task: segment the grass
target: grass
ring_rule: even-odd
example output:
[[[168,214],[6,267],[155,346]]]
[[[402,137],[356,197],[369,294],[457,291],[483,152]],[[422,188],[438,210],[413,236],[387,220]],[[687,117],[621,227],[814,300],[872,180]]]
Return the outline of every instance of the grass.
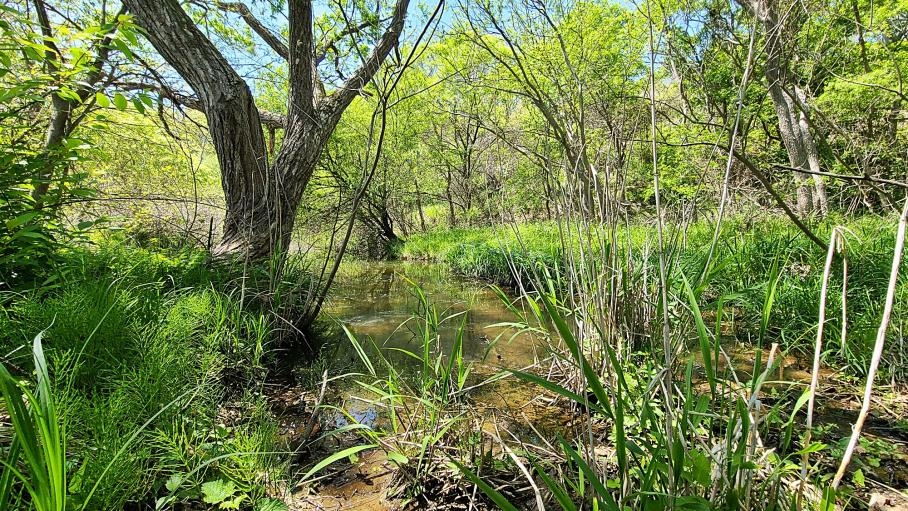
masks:
[[[515,285],[517,280],[511,270],[509,260],[515,265],[519,275],[524,278],[529,278],[535,265],[540,263],[553,268],[563,268],[564,256],[558,236],[557,226],[553,224],[530,224],[520,227],[519,234],[507,226],[436,231],[427,234],[411,236],[399,249],[398,256],[404,259],[432,261],[446,264],[454,272],[466,277],[483,279],[505,285]]]
[[[37,455],[29,454],[21,477],[6,486],[9,498],[21,504],[26,481],[33,481],[36,491],[55,492],[46,509],[60,509],[62,498],[77,508],[120,509],[129,505],[199,501],[206,497],[205,484],[219,482],[233,487],[231,499],[243,499],[248,505],[265,498],[265,484],[285,471],[286,456],[263,454],[275,451],[275,425],[257,388],[262,384],[274,320],[266,314],[240,305],[239,293],[215,282],[200,252],[189,250],[148,250],[121,243],[107,243],[94,250],[71,250],[63,255],[58,280],[42,287],[3,293],[0,320],[0,350],[7,373],[2,375],[8,412],[15,418],[26,413],[16,409],[18,388],[32,404],[34,423],[46,425],[37,444],[46,450],[59,445],[59,451],[48,451],[43,468],[36,465]],[[222,417],[223,404],[229,402],[243,411],[236,420]],[[36,333],[43,332],[41,358],[28,349]],[[24,419],[15,422],[16,438],[26,439],[28,428]],[[31,372],[37,371],[37,382],[29,383]],[[41,479],[45,471],[56,486]]]
[[[509,370],[518,385],[534,386],[539,394],[558,399],[563,414],[574,418],[569,426],[542,433],[533,427],[534,440],[518,439],[507,426],[517,415],[499,423],[493,419],[495,434],[474,429],[485,421],[466,389],[485,384],[469,379],[470,365],[464,363],[456,338],[450,353],[440,353],[440,324],[460,317],[442,318],[424,298],[411,321],[419,325],[420,347],[404,355],[422,361],[418,374],[402,375],[386,353],[347,332],[364,369],[357,382],[378,410],[383,410],[388,421],[358,425],[352,416],[347,429],[365,437],[358,449],[381,448],[394,468],[390,492],[412,508],[455,503],[477,509],[786,509],[793,498],[801,453],[822,450],[823,445],[801,445],[792,419],[803,403],[799,400],[780,399],[760,407],[761,386],[776,367],[771,360],[743,385],[716,365],[704,364],[702,376],[691,358],[681,359],[674,368],[661,364],[658,352],[619,355],[609,344],[594,344],[593,337],[578,334],[574,322],[581,313],[556,296],[554,283],[537,283],[532,287],[549,291],[528,293],[523,327],[549,338],[548,345],[554,348],[555,363],[527,371]],[[686,285],[687,293],[674,299],[687,301],[705,361],[713,358],[713,333],[701,317],[695,281]],[[786,429],[797,438],[775,451],[763,449],[762,439]],[[774,307],[774,285],[769,284],[762,299],[766,318]],[[680,324],[672,335],[683,339],[691,330]],[[677,392],[667,392],[662,384],[667,374]],[[595,339],[606,339],[604,332],[596,330]]]
[[[712,265],[703,269],[712,230],[706,223],[670,229],[669,309],[660,306],[652,228],[640,226],[609,232],[575,225],[569,250],[563,250],[559,227],[552,224],[439,232],[412,238],[401,248],[401,258],[438,260],[460,274],[521,288],[522,306],[508,303],[520,323],[543,338],[552,351],[551,366],[508,374],[559,404],[564,415],[577,418],[570,427],[539,433],[532,442],[479,432],[473,397],[479,377],[463,354],[464,316],[441,313],[416,289],[419,305],[411,325],[421,341],[418,349],[387,352],[349,335],[363,369],[357,382],[388,420],[372,425],[352,424],[333,434],[356,433],[362,440],[310,465],[302,481],[316,480],[330,464],[379,447],[395,467],[394,496],[413,505],[454,501],[486,508],[604,509],[789,508],[803,467],[811,504],[821,503],[824,467],[816,463],[830,448],[809,439],[797,418],[805,403],[804,394],[788,389],[766,398],[762,387],[774,365],[759,351],[752,375],[743,380],[723,366],[722,344],[731,336],[757,347],[782,346],[777,355],[810,351],[816,326],[823,253],[782,222],[733,219],[724,227]],[[275,452],[277,426],[262,395],[263,383],[280,337],[297,334],[278,315],[292,316],[305,300],[306,262],[292,260],[283,279],[275,283],[273,267],[241,269],[213,268],[199,251],[179,246],[141,248],[114,238],[91,250],[69,249],[61,254],[54,278],[34,287],[0,293],[0,354],[4,354],[0,383],[17,435],[6,451],[7,469],[0,478],[0,497],[15,507],[29,501],[40,509],[199,506],[277,509],[272,487],[288,473],[288,456]],[[893,226],[888,219],[866,217],[848,222],[848,338],[843,348],[834,338],[840,326],[829,320],[826,361],[860,374],[874,328],[891,253]],[[904,324],[908,299],[904,282],[896,299],[895,323]],[[836,298],[841,276],[833,277],[828,308],[832,319],[840,305]],[[901,377],[903,354],[892,353],[889,376]],[[458,323],[452,343],[443,343],[441,324]],[[660,326],[670,321],[670,340],[662,345]],[[419,361],[417,370],[402,369],[401,358]]]
[[[707,285],[697,290],[698,298],[711,305],[722,296],[726,298],[725,314],[735,325],[734,335],[739,339],[755,341],[760,332],[764,286],[775,264],[781,273],[776,292],[776,304],[766,327],[766,335],[786,348],[806,356],[813,350],[812,331],[816,327],[824,253],[784,220],[769,217],[758,220],[732,217],[723,224]],[[432,232],[410,237],[400,249],[399,256],[404,259],[433,261],[444,264],[456,273],[510,287],[532,282],[541,264],[555,277],[568,273],[571,262],[585,258],[602,258],[602,247],[594,245],[590,254],[580,254],[581,239],[574,234],[571,243],[573,255],[562,249],[562,232],[556,224],[542,223],[509,227],[475,228]],[[847,339],[844,343],[836,337],[841,330],[841,320],[838,314],[828,322],[827,358],[854,374],[860,375],[871,350],[881,309],[879,299],[885,290],[896,225],[894,219],[866,216],[849,220],[840,219],[846,228],[848,268],[847,285]],[[672,272],[694,279],[702,274],[714,227],[705,221],[686,226],[675,226],[668,232],[675,250],[671,255]],[[655,228],[643,224],[618,229],[616,236],[618,259],[638,269],[655,263]],[[897,290],[896,309],[893,315],[894,335],[903,330],[908,316],[908,283],[902,282]],[[838,260],[834,268],[828,307],[833,311],[841,309],[842,264]],[[904,369],[903,356],[893,354],[886,365],[889,375],[901,379],[908,377]],[[836,222],[830,220],[816,227],[820,237],[828,236]],[[686,295],[682,280],[676,279],[671,293],[678,296]],[[570,291],[562,280],[555,284],[561,294]]]
[[[34,341],[32,353],[37,376],[34,392],[23,385],[0,365],[0,387],[12,423],[16,433],[11,442],[0,481],[0,508],[8,509],[12,503],[20,500],[19,496],[15,495],[14,482],[20,483],[27,493],[32,504],[39,511],[64,511],[67,507],[66,439],[65,432],[58,418],[51,382],[41,340],[42,334],[38,334]],[[24,466],[20,471],[19,464],[20,455],[24,462]]]
[[[772,377],[782,356],[773,343],[768,359],[761,361],[758,348],[753,375],[742,381],[736,373],[719,369],[723,309],[726,297],[700,307],[709,281],[679,275],[684,294],[674,294],[669,306],[691,321],[673,320],[669,344],[679,350],[664,360],[658,346],[641,352],[620,354],[593,308],[577,308],[572,297],[559,297],[554,283],[537,280],[525,296],[533,315],[524,319],[526,327],[550,338],[559,367],[568,368],[560,375],[543,366],[537,373],[511,370],[512,375],[550,396],[560,398],[578,419],[573,439],[559,435],[519,447],[532,471],[526,474],[527,484],[540,483],[535,487],[540,509],[795,509],[828,509],[837,497],[847,503],[852,487],[836,495],[827,488],[832,465],[816,463],[817,457],[830,455],[827,444],[810,440],[810,430],[795,425],[795,417],[803,407],[808,393],[768,397],[762,387]],[[782,274],[770,264],[762,295],[757,347],[767,340],[770,319],[777,308]],[[529,506],[503,493],[468,464],[455,459],[458,469],[500,509],[524,509]],[[698,341],[692,350],[700,350],[701,359],[696,365],[685,346],[692,333]],[[703,312],[712,307],[716,320],[715,331],[706,325]],[[665,321],[655,309],[656,322]]]
[[[448,458],[454,458],[475,467],[483,466],[485,458],[481,432],[475,430],[475,419],[479,417],[469,396],[469,391],[485,384],[473,376],[473,364],[464,358],[463,341],[466,331],[466,312],[447,314],[428,301],[421,289],[411,282],[419,304],[408,322],[416,335],[415,346],[412,350],[400,348],[380,348],[378,340],[357,338],[353,333],[345,329],[347,339],[357,356],[362,372],[351,375],[355,384],[366,397],[359,397],[381,412],[383,419],[367,424],[360,423],[351,415],[347,415],[348,424],[342,430],[355,432],[366,443],[353,448],[364,449],[379,448],[393,468],[388,494],[399,502],[402,509],[423,509],[434,505],[467,504],[472,500],[469,485],[449,484],[459,477]],[[444,324],[455,324],[450,348],[444,348],[442,333]],[[417,361],[418,370],[409,371],[397,361],[401,356]]]

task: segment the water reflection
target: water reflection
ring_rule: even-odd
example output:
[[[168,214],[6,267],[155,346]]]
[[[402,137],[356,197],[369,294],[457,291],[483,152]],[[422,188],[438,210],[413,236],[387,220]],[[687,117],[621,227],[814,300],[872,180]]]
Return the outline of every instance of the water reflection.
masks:
[[[371,338],[389,354],[388,348],[399,348],[418,353],[422,351],[421,320],[412,317],[419,312],[420,302],[414,284],[420,287],[430,303],[435,306],[440,320],[447,318],[440,325],[440,348],[444,354],[450,352],[457,331],[466,313],[463,343],[464,358],[495,366],[520,367],[533,362],[537,349],[531,337],[525,334],[514,336],[515,330],[504,326],[491,326],[505,322],[512,322],[516,319],[491,288],[484,283],[456,278],[440,265],[409,262],[377,262],[365,264],[355,263],[345,267],[338,279],[329,298],[326,312],[344,324],[362,341]],[[395,357],[395,363],[417,364],[410,356]]]

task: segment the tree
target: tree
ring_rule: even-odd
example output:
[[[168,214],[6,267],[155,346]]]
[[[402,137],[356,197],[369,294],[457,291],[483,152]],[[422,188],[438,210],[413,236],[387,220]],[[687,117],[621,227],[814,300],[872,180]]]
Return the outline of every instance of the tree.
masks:
[[[614,174],[621,171],[613,160],[599,157],[609,153],[610,144],[617,142],[624,159],[629,137],[616,125],[624,123],[616,117],[600,115],[605,111],[618,111],[617,103],[634,103],[635,82],[639,82],[642,58],[642,27],[630,11],[617,5],[580,1],[522,1],[509,4],[491,0],[477,2],[462,2],[462,9],[468,25],[468,36],[500,66],[500,77],[490,86],[517,95],[543,119],[543,131],[556,141],[563,155],[565,176],[579,207],[590,212],[597,211],[607,218],[617,214],[617,180]],[[615,138],[599,137],[598,129],[608,130]]]
[[[288,247],[301,198],[325,145],[345,109],[371,79],[400,38],[410,0],[397,0],[387,28],[361,63],[335,91],[327,93],[317,66],[325,58],[330,42],[316,49],[313,26],[313,5],[309,0],[288,2],[289,39],[287,43],[256,19],[249,8],[239,3],[215,2],[216,6],[236,12],[276,53],[289,61],[287,115],[278,119],[260,113],[249,86],[176,0],[123,0],[125,5],[158,53],[171,65],[194,91],[204,112],[219,162],[227,209],[221,242],[214,250],[215,256],[238,255],[251,260],[260,260]],[[282,144],[270,160],[262,128],[263,119],[284,128]],[[343,38],[370,24],[349,25],[339,33]]]
[[[44,151],[58,150],[86,116],[96,105],[96,94],[111,84],[117,73],[105,69],[115,48],[130,52],[121,37],[136,40],[123,10],[112,15],[103,10],[98,17],[98,25],[90,30],[83,29],[84,37],[69,38],[76,40],[87,39],[88,44],[84,46],[74,44],[69,49],[62,45],[51,22],[45,0],[34,0],[34,7],[44,47],[43,66],[53,81],[63,85],[51,98],[51,105],[44,145]],[[54,177],[52,167],[42,169],[37,177],[39,181],[32,192],[39,205],[49,190]],[[72,27],[68,27],[67,33],[71,33]]]
[[[797,210],[802,216],[815,211],[824,217],[828,211],[825,183],[818,174],[821,170],[818,150],[808,117],[807,94],[798,84],[789,64],[794,57],[790,33],[797,22],[799,6],[786,7],[773,0],[741,0],[744,6],[763,28],[765,59],[763,70],[767,88],[776,113],[779,131],[792,168],[799,170],[808,170],[812,172],[813,190],[810,185],[811,177],[799,172],[795,177],[798,182]]]
[[[66,2],[67,12],[79,12],[77,23],[44,0],[22,0],[0,4],[0,103],[0,206],[0,272],[8,282],[9,276],[46,271],[60,242],[78,234],[89,222],[68,230],[63,219],[63,204],[71,200],[84,200],[92,191],[85,188],[85,175],[73,164],[83,158],[88,145],[75,134],[79,127],[87,124],[104,125],[97,113],[100,107],[110,102],[104,91],[121,75],[121,55],[128,56],[135,37],[127,16],[92,5]],[[117,94],[114,101],[125,106],[126,98]],[[139,103],[150,98],[136,96]]]

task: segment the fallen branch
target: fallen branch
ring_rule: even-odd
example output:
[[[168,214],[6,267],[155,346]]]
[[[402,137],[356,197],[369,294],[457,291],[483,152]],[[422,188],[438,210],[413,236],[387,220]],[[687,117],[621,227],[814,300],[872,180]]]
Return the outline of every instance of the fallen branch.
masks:
[[[807,169],[801,169],[785,165],[777,164],[773,164],[774,168],[802,173],[806,174],[826,177],[843,180],[854,181],[863,181],[873,183],[884,184],[899,187],[904,189],[908,189],[908,183],[889,179],[881,178],[865,175],[861,175],[841,174],[823,171],[814,171]]]

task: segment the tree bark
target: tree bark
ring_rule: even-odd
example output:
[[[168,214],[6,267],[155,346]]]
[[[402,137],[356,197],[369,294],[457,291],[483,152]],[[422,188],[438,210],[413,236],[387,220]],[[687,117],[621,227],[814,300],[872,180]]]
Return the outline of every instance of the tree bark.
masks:
[[[416,192],[416,202],[419,215],[420,224],[421,232],[426,233],[426,225],[422,202],[421,196],[421,192],[418,179],[414,179],[415,188]]]
[[[174,68],[200,98],[219,162],[227,209],[221,242],[212,252],[217,256],[238,256],[253,261],[266,259],[276,253],[283,254],[289,246],[299,204],[324,147],[345,109],[371,79],[398,40],[403,27],[409,0],[397,0],[388,28],[365,61],[336,92],[326,96],[317,74],[312,22],[312,4],[306,0],[289,2],[289,45],[271,38],[265,41],[280,54],[286,53],[289,63],[290,94],[282,144],[269,164],[269,150],[262,128],[263,121],[248,85],[189,17],[177,0],[124,0],[124,5],[133,13],[135,22],[145,30],[147,38],[164,59]],[[252,16],[248,9],[240,13],[245,19]]]
[[[780,19],[776,3],[772,0],[743,0],[744,5],[762,26],[764,31],[766,58],[764,72],[767,88],[777,116],[779,130],[782,141],[788,155],[790,166],[797,169],[808,169],[814,172],[820,171],[818,151],[805,111],[806,103],[806,94],[791,79],[783,37],[785,25]],[[797,208],[799,215],[804,216],[814,212],[825,215],[828,209],[825,186],[820,176],[810,177],[796,174],[794,178],[797,184]]]

